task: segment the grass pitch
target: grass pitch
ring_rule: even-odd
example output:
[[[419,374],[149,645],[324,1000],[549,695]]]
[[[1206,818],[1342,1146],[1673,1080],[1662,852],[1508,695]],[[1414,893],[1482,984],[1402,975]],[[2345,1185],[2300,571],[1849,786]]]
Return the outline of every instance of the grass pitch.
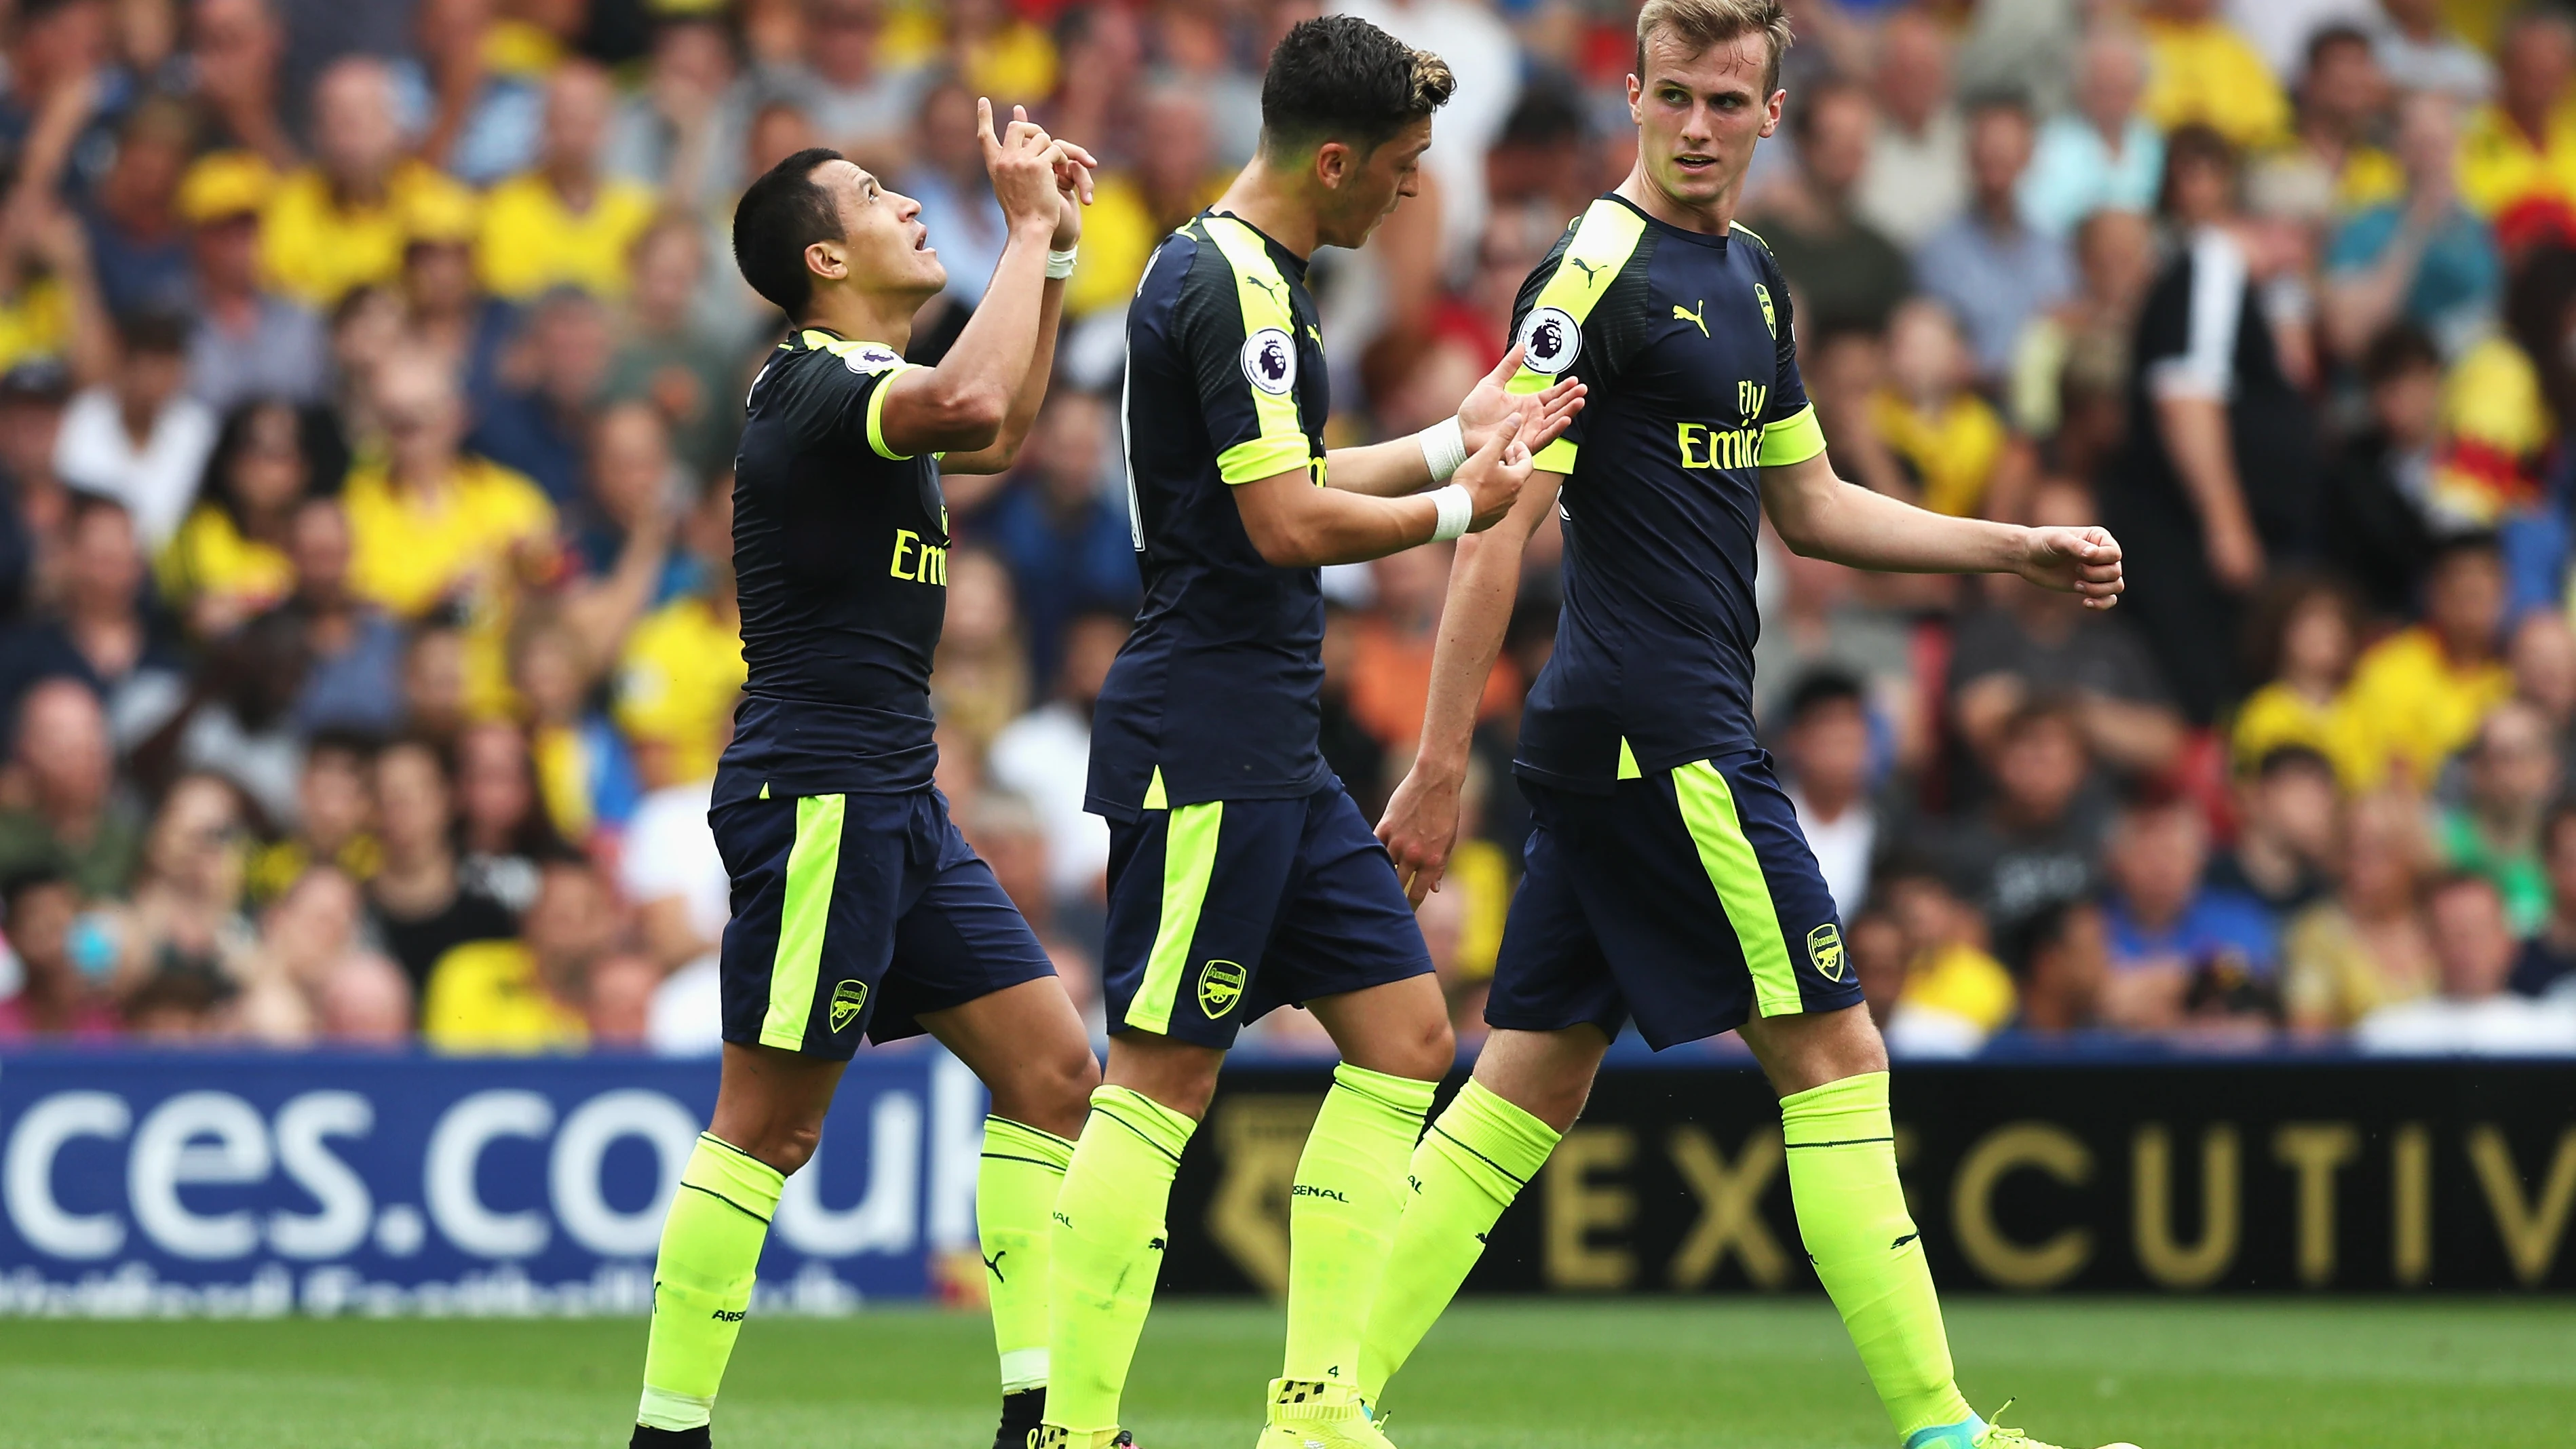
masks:
[[[2150,1449],[2399,1449],[2565,1449],[2576,1444],[2576,1305],[2528,1302],[1965,1302],[1948,1309],[1964,1389],[1983,1410],[2017,1395],[2012,1421],[2071,1446],[2128,1438]],[[623,1446],[645,1339],[642,1321],[284,1321],[120,1323],[0,1321],[0,1445],[71,1449],[483,1449],[504,1446]],[[1388,1399],[1404,1449],[1883,1449],[1893,1441],[1829,1306],[1810,1299],[1660,1303],[1470,1302],[1444,1321]],[[990,1337],[980,1316],[893,1310],[840,1321],[755,1320],[746,1327],[719,1410],[717,1442],[733,1449],[984,1449],[993,1431]],[[1259,1424],[1261,1386],[1276,1370],[1282,1322],[1268,1307],[1170,1302],[1157,1311],[1141,1349],[1126,1412],[1145,1449],[1247,1449]]]

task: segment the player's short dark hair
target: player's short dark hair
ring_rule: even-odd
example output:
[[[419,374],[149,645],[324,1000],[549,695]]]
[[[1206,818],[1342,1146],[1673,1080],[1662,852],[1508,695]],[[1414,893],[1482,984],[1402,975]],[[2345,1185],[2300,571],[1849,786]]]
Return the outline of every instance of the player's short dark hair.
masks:
[[[841,238],[845,234],[836,204],[830,193],[812,179],[812,172],[827,162],[845,159],[840,151],[817,147],[794,152],[750,184],[737,204],[731,237],[738,269],[755,292],[799,322],[812,294],[811,275],[804,262],[805,249],[816,242]]]
[[[1716,44],[1729,43],[1758,32],[1767,38],[1770,53],[1765,72],[1763,98],[1777,91],[1783,55],[1793,42],[1792,29],[1782,0],[1646,0],[1636,19],[1634,69],[1642,82],[1648,41],[1655,32],[1669,30],[1694,57]]]
[[[1278,44],[1270,58],[1261,89],[1264,152],[1291,154],[1337,139],[1365,155],[1448,102],[1455,88],[1454,74],[1439,56],[1407,45],[1371,23],[1351,15],[1339,14],[1299,22]]]

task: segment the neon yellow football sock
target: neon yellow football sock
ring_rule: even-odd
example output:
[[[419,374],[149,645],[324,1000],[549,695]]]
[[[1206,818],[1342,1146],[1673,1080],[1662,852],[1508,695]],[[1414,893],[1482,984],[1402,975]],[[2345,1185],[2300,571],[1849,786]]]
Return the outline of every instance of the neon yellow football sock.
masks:
[[[975,1198],[981,1251],[987,1270],[989,1297],[1004,1395],[1044,1386],[1048,1378],[1048,1286],[1053,1208],[1075,1149],[1074,1142],[1001,1117],[987,1117]]]
[[[1336,1068],[1335,1083],[1316,1117],[1296,1169],[1289,1204],[1290,1248],[1286,1349],[1282,1377],[1289,1380],[1356,1384],[1362,1339],[1406,1202],[1405,1172],[1435,1094],[1436,1083],[1382,1074],[1345,1063]]]
[[[1168,1200],[1177,1163],[1197,1123],[1129,1089],[1104,1085],[1093,1092],[1091,1110],[1053,1209],[1049,1309],[1051,1370],[1043,1421],[1075,1439],[1117,1428],[1121,1394],[1163,1261]]]
[[[1492,1226],[1550,1155],[1561,1134],[1472,1079],[1432,1125],[1411,1157],[1409,1172],[1412,1195],[1404,1210],[1362,1344],[1358,1385],[1362,1397],[1374,1402],[1454,1297],[1483,1251]]]
[[[638,1423],[658,1429],[681,1430],[707,1425],[722,1377],[751,1300],[758,1258],[786,1178],[779,1171],[710,1135],[702,1135],[686,1165],[663,1229],[655,1271],[655,1292]]]
[[[1927,1427],[1966,1420],[1972,1413],[1956,1387],[1940,1307],[1917,1230],[1906,1209],[1895,1158],[1886,1071],[1850,1077],[1783,1098],[1782,1113],[1793,1202],[1803,1242],[1902,1440]]]

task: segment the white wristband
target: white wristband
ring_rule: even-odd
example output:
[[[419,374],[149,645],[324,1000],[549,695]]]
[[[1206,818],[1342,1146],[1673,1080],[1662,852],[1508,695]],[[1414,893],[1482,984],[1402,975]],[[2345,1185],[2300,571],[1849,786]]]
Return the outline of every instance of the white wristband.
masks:
[[[1455,415],[1414,435],[1429,467],[1432,483],[1447,483],[1463,464],[1468,455],[1463,436],[1463,429]]]
[[[1078,247],[1060,251],[1049,250],[1045,275],[1048,280],[1062,280],[1068,278],[1074,270],[1078,254]]]
[[[1474,508],[1473,497],[1463,485],[1451,483],[1427,495],[1435,503],[1437,511],[1435,528],[1430,541],[1435,543],[1453,540],[1465,533],[1473,520]]]

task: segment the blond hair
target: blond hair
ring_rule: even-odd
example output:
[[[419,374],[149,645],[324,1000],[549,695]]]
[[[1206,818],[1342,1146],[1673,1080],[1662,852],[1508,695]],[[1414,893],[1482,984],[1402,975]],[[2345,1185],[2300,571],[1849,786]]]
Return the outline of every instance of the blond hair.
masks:
[[[1647,0],[1637,17],[1635,67],[1642,81],[1648,42],[1656,32],[1666,30],[1695,57],[1710,47],[1759,33],[1768,39],[1770,50],[1763,88],[1765,97],[1777,90],[1782,59],[1793,40],[1791,26],[1781,0]]]

